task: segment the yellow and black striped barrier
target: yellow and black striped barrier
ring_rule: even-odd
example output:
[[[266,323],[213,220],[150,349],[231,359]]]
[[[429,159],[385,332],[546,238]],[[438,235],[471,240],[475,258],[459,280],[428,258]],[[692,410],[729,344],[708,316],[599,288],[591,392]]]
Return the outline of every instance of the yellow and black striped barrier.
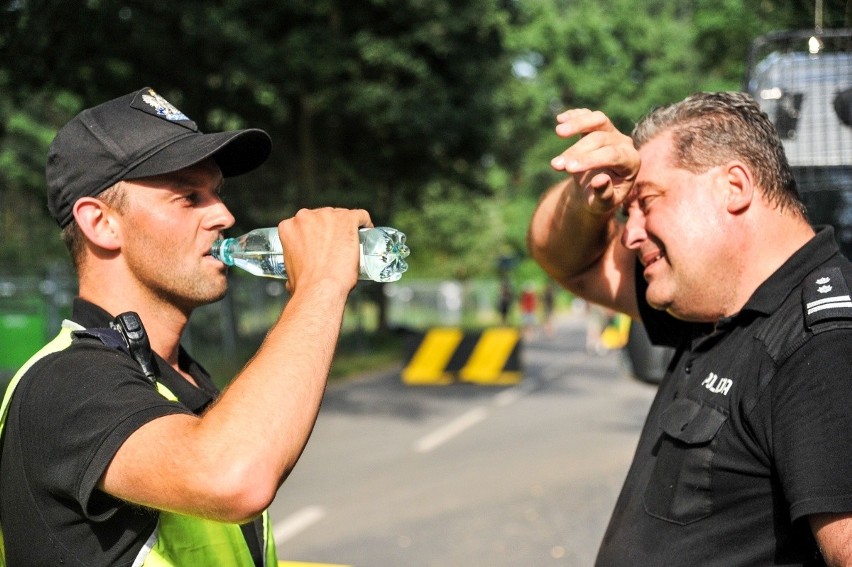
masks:
[[[601,333],[601,342],[604,347],[611,350],[619,349],[625,347],[628,341],[631,319],[626,315],[618,313],[610,320]]]
[[[522,379],[521,362],[521,337],[519,329],[512,327],[496,327],[477,332],[467,332],[455,327],[430,328],[426,333],[415,335],[409,349],[410,355],[401,375],[404,383],[410,385],[445,385],[457,382],[465,382],[482,385],[507,385],[519,383]]]

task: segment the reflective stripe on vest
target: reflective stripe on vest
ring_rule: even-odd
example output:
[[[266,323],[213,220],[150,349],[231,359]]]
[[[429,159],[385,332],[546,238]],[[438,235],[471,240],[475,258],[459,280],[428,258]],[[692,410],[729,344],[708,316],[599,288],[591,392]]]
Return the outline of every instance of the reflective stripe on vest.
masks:
[[[225,567],[254,567],[254,563],[240,526],[160,511],[157,525],[135,560],[132,566],[165,567],[195,565],[215,565]],[[0,407],[0,437],[2,435],[12,395],[23,376],[41,358],[65,349],[71,345],[73,331],[85,329],[76,323],[66,320],[57,336],[29,359],[10,381]],[[264,548],[263,553],[264,567],[272,567],[278,564],[268,512],[263,513]],[[163,383],[157,382],[157,391],[167,399],[177,402],[177,398]],[[5,567],[5,548],[2,533],[0,530],[0,567]]]
[[[157,526],[133,563],[133,567],[166,567],[196,565],[215,565],[219,567],[230,567],[255,566],[240,526],[180,515],[174,513],[160,512]],[[274,567],[277,563],[275,548],[268,519],[268,513],[263,513],[263,524],[265,536],[264,567]]]

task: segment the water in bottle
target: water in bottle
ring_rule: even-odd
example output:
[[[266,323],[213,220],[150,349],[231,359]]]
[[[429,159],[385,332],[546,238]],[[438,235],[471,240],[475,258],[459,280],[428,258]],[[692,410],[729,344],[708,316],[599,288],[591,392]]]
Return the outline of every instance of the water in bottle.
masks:
[[[359,279],[367,279],[379,282],[391,282],[399,280],[408,267],[405,259],[410,252],[406,242],[406,235],[394,228],[386,227],[359,229],[360,251]]]
[[[283,258],[282,246],[276,227],[256,229],[239,237],[216,240],[211,249],[211,255],[229,266],[236,266],[258,276],[287,279]],[[376,227],[359,229],[360,251],[359,278],[382,282],[396,282],[408,268],[405,259],[410,253],[404,233],[389,227]]]

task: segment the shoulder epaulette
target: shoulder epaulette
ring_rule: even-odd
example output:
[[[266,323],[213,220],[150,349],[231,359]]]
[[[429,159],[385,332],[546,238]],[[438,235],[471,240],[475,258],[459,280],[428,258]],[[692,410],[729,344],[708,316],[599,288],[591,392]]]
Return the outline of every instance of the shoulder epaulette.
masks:
[[[802,287],[802,301],[806,326],[813,331],[816,326],[823,327],[822,323],[852,321],[852,300],[846,280],[840,268],[835,266],[819,268],[807,276]]]
[[[149,340],[143,324],[137,313],[130,311],[117,315],[110,324],[110,328],[92,328],[75,331],[75,336],[96,338],[109,348],[116,348],[129,355],[138,363],[147,380],[154,385],[158,384],[159,372]]]
[[[123,337],[118,331],[112,328],[86,328],[88,329],[77,330],[72,333],[74,337],[87,338],[93,338],[98,340],[106,346],[120,350],[129,355],[131,354]]]

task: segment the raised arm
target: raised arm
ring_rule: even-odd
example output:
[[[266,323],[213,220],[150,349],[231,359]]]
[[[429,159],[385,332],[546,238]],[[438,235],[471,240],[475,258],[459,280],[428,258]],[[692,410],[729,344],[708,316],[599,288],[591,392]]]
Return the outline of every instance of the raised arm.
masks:
[[[180,414],[157,418],[138,429],[123,443],[101,481],[102,490],[117,497],[146,506],[224,521],[244,521],[262,512],[271,502],[277,490],[296,463],[307,442],[316,419],[339,334],[346,298],[357,281],[358,227],[372,225],[367,212],[358,210],[325,209],[301,212],[279,225],[292,295],[276,324],[272,327],[260,349],[212,407],[201,417]]]
[[[566,139],[580,134],[580,140],[550,162],[553,169],[567,172],[568,177],[550,189],[541,200],[533,216],[528,235],[530,253],[549,275],[572,292],[591,301],[622,311],[634,317],[638,316],[634,281],[635,255],[621,244],[622,225],[616,220],[616,214],[629,196],[640,164],[639,155],[629,137],[619,132],[603,113],[584,109],[574,109],[558,115],[557,134]]]

